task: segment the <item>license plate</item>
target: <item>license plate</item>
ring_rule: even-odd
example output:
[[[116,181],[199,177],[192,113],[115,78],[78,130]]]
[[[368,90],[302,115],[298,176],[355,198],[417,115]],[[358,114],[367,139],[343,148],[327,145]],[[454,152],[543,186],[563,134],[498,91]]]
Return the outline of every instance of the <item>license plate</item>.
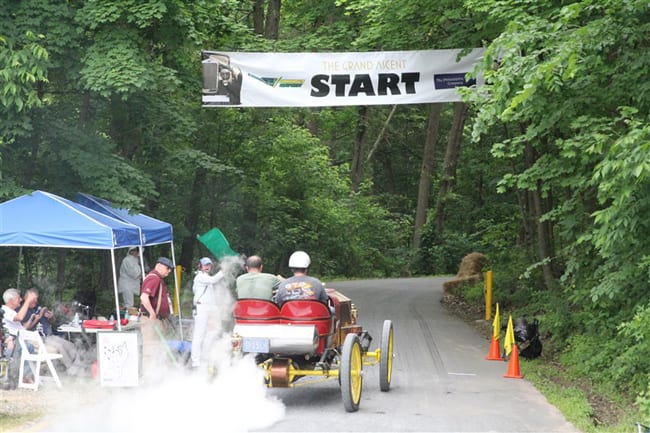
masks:
[[[270,341],[268,338],[264,338],[244,337],[242,340],[242,351],[252,353],[270,353]]]

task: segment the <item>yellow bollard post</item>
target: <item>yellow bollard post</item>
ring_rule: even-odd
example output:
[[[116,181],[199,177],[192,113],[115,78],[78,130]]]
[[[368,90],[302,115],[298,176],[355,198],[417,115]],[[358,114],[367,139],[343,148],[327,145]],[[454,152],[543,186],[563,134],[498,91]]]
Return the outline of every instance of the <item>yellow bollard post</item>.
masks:
[[[180,313],[180,307],[179,303],[180,299],[180,292],[181,282],[182,266],[177,265],[175,270],[176,274],[175,283],[176,283],[174,289],[175,289],[175,293],[173,297],[173,310],[174,314],[178,316]]]
[[[492,299],[492,270],[486,272],[485,287],[485,303],[486,305],[485,320],[490,320],[492,312],[491,313]]]

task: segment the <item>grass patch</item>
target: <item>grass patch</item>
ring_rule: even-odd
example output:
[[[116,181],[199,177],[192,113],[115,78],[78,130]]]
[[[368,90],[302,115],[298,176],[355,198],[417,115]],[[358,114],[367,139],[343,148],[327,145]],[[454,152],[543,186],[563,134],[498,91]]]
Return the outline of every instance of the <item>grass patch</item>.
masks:
[[[10,416],[6,414],[0,414],[0,432],[5,432],[20,431],[28,424],[33,422],[41,417],[43,415],[39,412],[35,412],[33,413],[24,413]]]
[[[543,356],[532,361],[520,359],[521,372],[546,398],[549,402],[557,408],[571,424],[585,433],[617,433],[636,432],[636,420],[649,425],[639,409],[634,403],[634,398],[617,393],[612,389],[607,389],[605,384],[598,385],[591,376],[592,371],[584,368],[578,369],[562,363],[572,359],[559,357],[554,351],[550,341],[545,341]],[[441,301],[447,309],[475,326],[478,331],[488,339],[493,329],[487,321],[476,321],[483,313],[482,300],[467,301],[466,292],[470,291],[470,297],[474,298],[477,291],[475,287],[464,287],[444,294]],[[584,361],[571,364],[584,367]]]
[[[560,410],[568,421],[585,433],[620,433],[636,431],[635,422],[642,418],[639,413],[632,404],[612,403],[605,395],[598,395],[597,391],[588,389],[573,379],[569,379],[565,371],[559,366],[549,363],[541,359],[521,363],[522,374],[546,397],[549,402]],[[627,407],[626,411],[623,407]]]

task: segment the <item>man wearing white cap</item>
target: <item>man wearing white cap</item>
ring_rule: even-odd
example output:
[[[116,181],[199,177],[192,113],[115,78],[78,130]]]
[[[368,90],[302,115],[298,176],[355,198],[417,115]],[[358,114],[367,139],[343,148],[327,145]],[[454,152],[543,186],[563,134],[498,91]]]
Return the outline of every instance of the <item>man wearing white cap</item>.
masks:
[[[222,271],[218,271],[215,275],[211,275],[213,264],[212,260],[208,257],[204,257],[200,259],[195,277],[193,281],[193,304],[194,324],[191,353],[191,362],[192,368],[199,368],[201,364],[202,353],[204,348],[208,331],[214,331],[220,319],[219,320],[217,286],[225,277]]]

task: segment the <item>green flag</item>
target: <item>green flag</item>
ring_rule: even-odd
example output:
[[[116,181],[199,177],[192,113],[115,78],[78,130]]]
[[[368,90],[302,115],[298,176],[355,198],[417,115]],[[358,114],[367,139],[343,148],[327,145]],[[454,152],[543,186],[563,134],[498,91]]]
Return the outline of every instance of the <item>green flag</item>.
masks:
[[[197,238],[220,262],[225,256],[237,256],[238,254],[231,249],[228,241],[223,234],[218,228],[213,228],[202,235],[198,235]]]

